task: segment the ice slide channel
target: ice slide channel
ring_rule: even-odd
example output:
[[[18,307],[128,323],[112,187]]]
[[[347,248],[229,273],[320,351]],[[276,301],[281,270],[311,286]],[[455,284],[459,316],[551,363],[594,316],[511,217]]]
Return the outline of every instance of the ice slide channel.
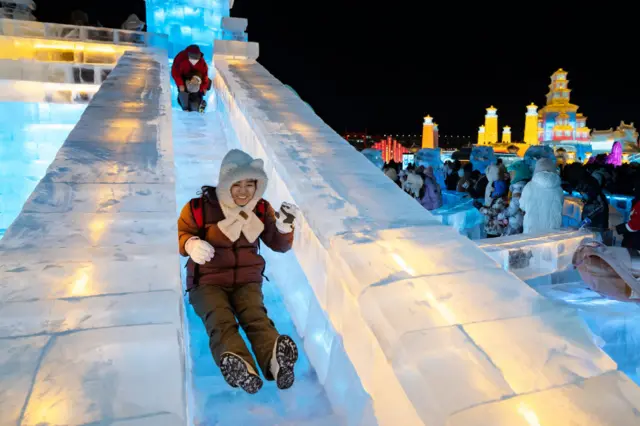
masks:
[[[640,390],[593,341],[593,337],[574,309],[557,305],[502,268],[471,241],[439,222],[401,191],[314,114],[312,110],[254,60],[219,56],[214,57],[216,70],[214,82],[223,127],[236,136],[243,149],[265,160],[272,201],[292,200],[301,207],[303,216],[296,233],[295,254],[314,292],[310,297],[294,278],[285,276],[277,281],[285,296],[299,300],[289,311],[299,330],[315,317],[316,302],[329,318],[321,347],[314,344],[317,337],[303,336],[306,351],[332,401],[332,386],[325,381],[340,374],[330,355],[336,346],[344,348],[361,384],[372,399],[375,422],[386,425],[515,426],[579,424],[583,425],[640,424]],[[371,421],[362,417],[360,425]]]
[[[288,392],[278,392],[269,382],[259,395],[251,397],[227,387],[212,361],[202,323],[186,305],[187,333],[183,334],[182,294],[175,243],[175,212],[195,193],[201,183],[215,184],[222,156],[235,144],[228,142],[216,113],[201,115],[174,111],[172,124],[166,58],[127,53],[106,82],[47,170],[32,170],[38,187],[10,200],[17,207],[29,198],[0,245],[0,389],[12,389],[0,399],[0,425],[75,424],[177,425],[182,424],[215,425],[341,425],[349,420],[334,411],[303,350],[297,367],[297,386]],[[268,308],[279,329],[302,344],[274,283],[285,274],[308,286],[293,254],[270,259],[265,295]],[[43,162],[50,163],[61,144],[52,147],[48,158],[30,156],[29,146],[6,141],[2,146],[22,155],[10,163],[14,174],[22,161],[28,170]],[[68,106],[53,109],[59,116],[42,116],[42,105],[32,116],[40,125],[50,120],[73,122]],[[372,411],[368,394],[350,389],[352,412],[356,412],[357,399]],[[316,307],[316,320],[309,323],[310,333],[325,325],[321,310]],[[354,371],[342,366],[342,376],[332,379],[336,383],[357,376]],[[7,136],[31,138],[29,131],[7,127],[3,131],[16,130]],[[348,365],[343,353],[333,357]]]

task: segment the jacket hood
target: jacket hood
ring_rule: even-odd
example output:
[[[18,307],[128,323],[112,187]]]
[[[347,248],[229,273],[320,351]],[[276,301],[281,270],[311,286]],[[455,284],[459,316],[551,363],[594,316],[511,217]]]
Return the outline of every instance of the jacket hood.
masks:
[[[231,195],[230,190],[233,184],[240,181],[248,179],[257,181],[256,193],[251,201],[246,207],[252,210],[265,193],[268,180],[267,176],[264,170],[264,163],[262,159],[254,159],[248,154],[240,150],[235,149],[228,152],[222,161],[218,184],[216,188],[216,194],[220,202],[228,207],[233,208],[237,207]]]
[[[534,175],[540,172],[556,172],[557,170],[556,162],[555,161],[545,157],[546,158],[541,158],[537,161],[535,166]]]
[[[189,45],[185,50],[190,57],[193,56],[198,56],[199,59],[200,57],[201,59],[202,55],[200,48],[196,45]]]
[[[508,167],[508,172],[514,172],[514,176],[511,181],[513,185],[518,182],[526,180],[530,180],[532,176],[531,170],[528,164],[523,161],[517,161]]]
[[[555,172],[539,171],[534,174],[532,181],[544,188],[553,188],[561,186],[561,179],[559,175]]]

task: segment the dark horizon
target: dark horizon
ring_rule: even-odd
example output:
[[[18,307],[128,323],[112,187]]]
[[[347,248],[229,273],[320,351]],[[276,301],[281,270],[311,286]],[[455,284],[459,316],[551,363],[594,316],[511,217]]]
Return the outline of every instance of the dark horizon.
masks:
[[[429,113],[439,125],[441,134],[477,135],[477,127],[483,124],[485,109],[492,105],[498,108],[499,126],[511,125],[513,140],[522,139],[526,106],[532,102],[543,107],[551,74],[561,67],[568,72],[571,100],[587,118],[588,128],[602,130],[617,126],[621,120],[640,123],[640,85],[633,65],[635,50],[632,25],[621,26],[619,8],[590,10],[568,3],[528,8],[525,15],[509,6],[489,4],[450,7],[441,5],[396,7],[357,0],[332,8],[325,3],[310,4],[291,0],[273,2],[237,0],[231,15],[249,19],[249,39],[260,43],[260,62],[282,82],[292,86],[337,133],[368,131],[372,134],[417,134],[421,132],[422,118]],[[46,22],[65,22],[74,8],[86,10],[93,25],[98,20],[105,26],[118,27],[131,12],[144,19],[144,2],[140,0],[115,0],[107,4],[95,2],[86,6],[82,0],[72,0],[63,4],[38,4],[37,18]]]

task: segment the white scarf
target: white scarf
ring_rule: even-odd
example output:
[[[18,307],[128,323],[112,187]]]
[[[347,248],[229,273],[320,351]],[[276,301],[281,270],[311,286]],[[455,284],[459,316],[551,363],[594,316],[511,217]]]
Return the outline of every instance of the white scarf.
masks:
[[[220,200],[220,206],[226,219],[219,221],[217,225],[222,233],[232,242],[238,241],[242,232],[249,243],[255,242],[264,230],[264,224],[253,211],[259,200],[253,200],[244,207],[237,206],[229,207]]]

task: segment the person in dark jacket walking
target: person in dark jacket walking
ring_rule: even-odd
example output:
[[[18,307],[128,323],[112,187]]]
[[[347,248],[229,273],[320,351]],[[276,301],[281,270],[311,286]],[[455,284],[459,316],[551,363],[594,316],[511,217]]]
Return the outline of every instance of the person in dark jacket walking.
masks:
[[[173,62],[171,74],[179,90],[178,101],[183,110],[188,111],[198,111],[202,112],[206,106],[204,99],[205,94],[211,87],[211,81],[208,76],[208,66],[198,46],[196,45],[190,45],[176,56]]]
[[[276,380],[279,389],[288,389],[294,383],[294,366],[298,356],[296,345],[290,337],[278,333],[264,306],[262,287],[265,260],[259,253],[260,241],[276,252],[284,253],[292,248],[297,207],[284,202],[277,213],[263,197],[267,184],[267,177],[263,169],[263,161],[252,157],[240,150],[232,150],[223,159],[217,188],[203,187],[200,216],[204,225],[204,231],[199,225],[193,210],[194,200],[184,206],[178,221],[179,247],[181,255],[190,257],[187,263],[187,287],[190,301],[195,311],[201,318],[210,337],[210,348],[215,362],[221,369],[224,379],[233,387],[240,387],[248,393],[256,393],[264,384],[257,373],[257,366],[238,330],[238,323],[244,330],[251,344],[259,366],[267,380]]]

